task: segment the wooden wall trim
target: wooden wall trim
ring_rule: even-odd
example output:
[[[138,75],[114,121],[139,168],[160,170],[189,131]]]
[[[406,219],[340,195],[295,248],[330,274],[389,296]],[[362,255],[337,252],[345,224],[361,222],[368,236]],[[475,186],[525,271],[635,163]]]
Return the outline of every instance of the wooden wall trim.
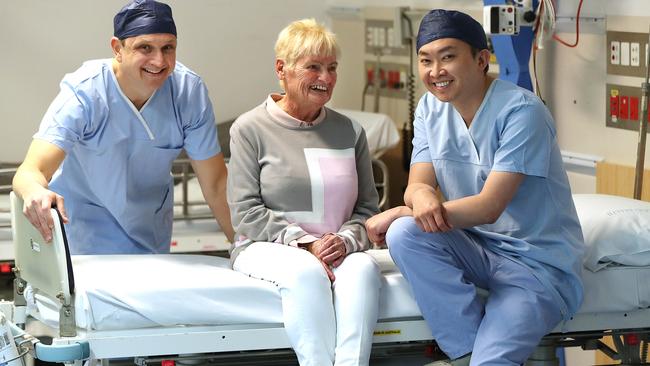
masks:
[[[596,192],[602,194],[606,194],[622,196],[632,198],[634,191],[634,186],[635,168],[628,166],[604,162],[598,162],[596,166]],[[650,170],[646,169],[644,173],[642,195],[641,199],[645,201],[650,201]]]

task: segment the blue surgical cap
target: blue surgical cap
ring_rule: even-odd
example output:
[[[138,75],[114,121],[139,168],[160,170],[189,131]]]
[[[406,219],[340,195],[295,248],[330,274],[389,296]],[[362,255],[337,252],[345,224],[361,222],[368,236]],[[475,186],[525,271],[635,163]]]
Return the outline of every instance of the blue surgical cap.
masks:
[[[166,33],[177,35],[174,21],[172,17],[172,9],[166,4],[151,0],[132,0],[117,13],[114,18],[114,36],[121,40],[127,38],[145,34]]]
[[[424,45],[436,40],[444,38],[453,38],[461,40],[480,50],[488,48],[485,33],[481,24],[467,14],[461,12],[439,9],[434,9],[424,16],[420,25],[417,37],[417,52]]]

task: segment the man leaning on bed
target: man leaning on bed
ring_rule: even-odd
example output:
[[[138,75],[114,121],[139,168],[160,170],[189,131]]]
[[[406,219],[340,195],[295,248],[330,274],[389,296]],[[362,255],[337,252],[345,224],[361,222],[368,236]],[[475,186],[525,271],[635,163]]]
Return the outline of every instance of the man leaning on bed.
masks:
[[[72,254],[112,254],[169,253],[173,218],[173,182],[170,174],[172,162],[183,148],[187,151],[207,203],[229,240],[234,236],[226,196],[226,167],[217,139],[214,113],[206,88],[200,77],[176,60],[177,32],[169,5],[149,0],[133,0],[126,5],[114,16],[114,36],[109,40],[114,58],[88,61],[76,71],[65,76],[60,85],[61,89],[47,111],[13,182],[13,190],[24,199],[24,213],[47,241],[51,240],[52,218],[48,215],[51,205],[56,204],[63,216]]]
[[[388,210],[367,221],[368,235],[375,242],[387,242],[392,257],[411,286],[418,304],[438,344],[450,359],[433,365],[522,365],[544,335],[577,311],[582,299],[580,272],[584,243],[557,142],[554,122],[548,110],[535,95],[506,81],[496,80],[488,75],[489,55],[485,34],[480,23],[463,13],[438,9],[428,13],[422,21],[417,38],[418,73],[428,91],[421,99],[415,113],[413,148],[408,185],[404,195],[405,205]],[[477,295],[477,287],[489,290],[487,299]],[[436,193],[436,188],[447,199],[442,201]]]

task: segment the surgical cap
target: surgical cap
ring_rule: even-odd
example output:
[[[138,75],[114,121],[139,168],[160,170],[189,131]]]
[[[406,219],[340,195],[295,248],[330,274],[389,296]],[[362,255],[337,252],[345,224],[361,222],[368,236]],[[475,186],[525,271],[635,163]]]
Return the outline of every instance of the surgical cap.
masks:
[[[433,9],[422,19],[417,36],[417,52],[424,45],[433,41],[444,38],[453,38],[461,40],[480,50],[488,48],[485,33],[481,24],[467,14],[461,12],[439,9]]]
[[[114,18],[114,36],[121,40],[127,38],[145,34],[166,33],[177,35],[174,21],[172,17],[172,9],[166,4],[151,0],[132,0],[117,13]]]

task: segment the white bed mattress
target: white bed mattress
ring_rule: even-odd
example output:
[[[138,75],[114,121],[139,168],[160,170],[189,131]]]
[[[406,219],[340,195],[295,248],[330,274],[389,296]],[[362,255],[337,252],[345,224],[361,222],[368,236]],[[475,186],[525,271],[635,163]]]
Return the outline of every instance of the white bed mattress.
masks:
[[[184,255],[145,255],[140,256],[78,256],[73,258],[77,292],[76,303],[77,325],[82,328],[100,330],[181,325],[212,325],[246,323],[282,323],[281,299],[273,284],[251,278],[230,270],[228,259],[210,256]],[[650,306],[650,268],[614,267],[594,273],[585,269],[584,277],[586,290],[584,302],[580,312],[613,312],[628,311]],[[369,251],[380,265],[384,278],[380,301],[380,319],[395,319],[421,316],[417,306],[411,295],[410,288],[392,262],[386,249]],[[56,326],[59,317],[57,305],[38,296],[28,299],[33,315],[52,326]]]
[[[76,287],[75,307],[78,327],[97,330],[146,328],[155,326],[190,325],[212,325],[246,323],[282,323],[282,313],[280,296],[275,286],[267,282],[253,279],[229,269],[229,261],[224,258],[209,256],[171,254],[167,255],[113,256],[73,256]],[[403,278],[386,259],[387,251],[373,251],[385,273],[381,296],[380,315],[381,319],[390,319],[416,316],[420,313]],[[57,303],[52,302],[36,294],[29,292],[27,297],[31,314],[51,326],[56,326],[59,316]]]
[[[610,266],[609,268],[593,272],[583,267],[582,277],[585,289],[583,304],[578,312],[585,313],[622,312],[650,307],[650,267]]]
[[[345,115],[351,119],[356,121],[362,126],[365,131],[371,156],[378,158],[386,151],[399,143],[400,139],[400,135],[394,122],[388,115],[380,113],[375,113],[345,109],[334,109],[338,112]]]

